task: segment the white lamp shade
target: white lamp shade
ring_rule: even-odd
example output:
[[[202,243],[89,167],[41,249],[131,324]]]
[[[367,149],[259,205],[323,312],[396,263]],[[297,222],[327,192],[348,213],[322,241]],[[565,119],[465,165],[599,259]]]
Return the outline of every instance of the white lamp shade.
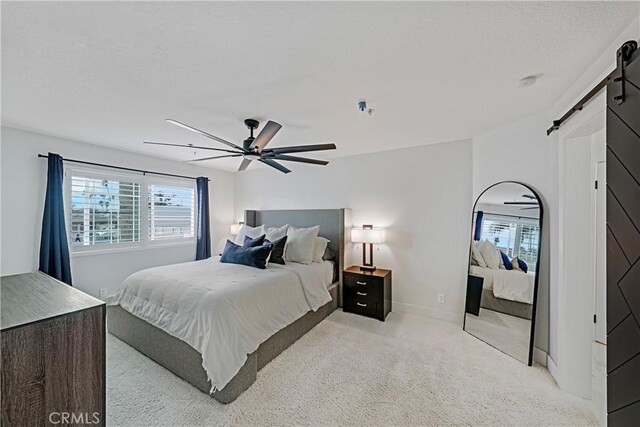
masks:
[[[235,236],[236,235],[238,234],[242,225],[242,224],[235,223],[230,226],[230,234]]]
[[[370,229],[360,228],[351,228],[351,241],[355,243],[381,243],[385,242],[385,234],[383,228],[374,228]]]

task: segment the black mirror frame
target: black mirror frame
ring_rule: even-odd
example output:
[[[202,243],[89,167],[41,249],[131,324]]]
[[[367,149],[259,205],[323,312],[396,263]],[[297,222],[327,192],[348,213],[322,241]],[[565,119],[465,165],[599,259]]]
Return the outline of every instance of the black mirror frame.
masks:
[[[533,360],[533,354],[535,334],[537,303],[539,280],[539,273],[542,248],[542,237],[544,210],[542,200],[537,192],[530,186],[521,182],[508,180],[496,183],[488,187],[479,194],[475,201],[472,209],[471,226],[471,234],[468,257],[468,262],[466,275],[468,276],[470,269],[470,264],[473,241],[474,213],[479,200],[487,191],[496,186],[502,184],[518,184],[528,189],[535,197],[539,205],[539,233],[538,237],[540,244],[535,270],[536,274],[534,282],[534,289],[532,313],[528,359],[527,366],[532,366]],[[465,291],[465,310],[463,316],[463,331],[465,331],[466,319],[466,288]],[[503,352],[511,357],[513,356]],[[500,351],[502,350],[493,347]]]

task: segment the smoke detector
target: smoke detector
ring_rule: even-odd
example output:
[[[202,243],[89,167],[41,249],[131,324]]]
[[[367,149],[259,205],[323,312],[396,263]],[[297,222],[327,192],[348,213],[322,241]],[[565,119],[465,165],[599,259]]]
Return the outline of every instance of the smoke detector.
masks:
[[[536,83],[536,82],[544,75],[540,73],[538,74],[526,76],[518,81],[517,86],[519,88],[524,88],[529,87]]]

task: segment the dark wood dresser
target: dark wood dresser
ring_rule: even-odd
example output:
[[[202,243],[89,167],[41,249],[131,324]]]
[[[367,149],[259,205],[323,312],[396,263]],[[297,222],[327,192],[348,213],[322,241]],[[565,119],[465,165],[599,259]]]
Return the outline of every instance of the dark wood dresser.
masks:
[[[345,270],[343,276],[343,311],[359,314],[378,319],[384,321],[387,315],[391,311],[392,287],[392,274],[391,270],[377,269],[373,272],[363,271],[357,266],[352,266]]]
[[[2,426],[33,426],[57,424],[77,425],[86,424],[101,426],[105,424],[105,318],[106,312],[105,303],[42,273],[38,272],[1,277],[1,388]]]

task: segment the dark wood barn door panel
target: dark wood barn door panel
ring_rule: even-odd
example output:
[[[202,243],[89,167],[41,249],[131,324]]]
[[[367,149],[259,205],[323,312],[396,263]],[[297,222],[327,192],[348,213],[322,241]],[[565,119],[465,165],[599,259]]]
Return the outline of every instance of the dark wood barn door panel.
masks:
[[[613,426],[637,425],[640,414],[640,181],[640,62],[637,58],[639,52],[635,51],[627,61],[618,61],[618,72],[620,76],[624,65],[624,80],[610,81],[607,86],[607,320],[607,399],[608,425]],[[622,92],[624,84],[624,99],[619,98]]]

